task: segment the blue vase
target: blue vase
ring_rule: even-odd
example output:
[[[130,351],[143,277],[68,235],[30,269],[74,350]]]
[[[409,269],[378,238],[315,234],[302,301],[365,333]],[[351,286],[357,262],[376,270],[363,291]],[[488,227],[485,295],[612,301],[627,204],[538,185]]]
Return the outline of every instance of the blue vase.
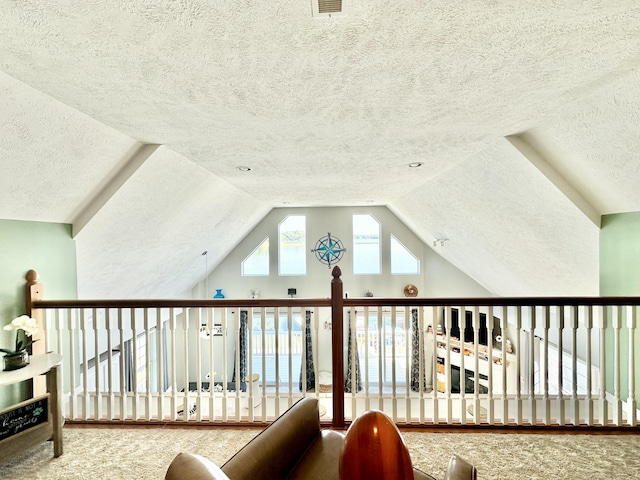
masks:
[[[225,298],[225,297],[222,292],[222,289],[216,289],[216,294],[212,297],[215,299],[221,299]]]

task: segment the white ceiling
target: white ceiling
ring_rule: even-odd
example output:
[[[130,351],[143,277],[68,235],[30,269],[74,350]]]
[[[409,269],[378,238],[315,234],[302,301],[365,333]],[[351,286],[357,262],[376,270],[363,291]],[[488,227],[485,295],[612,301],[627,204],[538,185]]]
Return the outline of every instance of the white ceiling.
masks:
[[[253,2],[95,0],[91,1],[4,2],[0,33],[0,218],[72,223],[77,242],[80,297],[176,297],[202,278],[201,251],[208,250],[212,269],[274,206],[387,205],[429,245],[435,236],[450,239],[438,253],[497,295],[597,295],[599,215],[640,210],[640,124],[640,6],[633,0],[494,2],[350,1],[345,15],[314,19],[310,0]],[[422,168],[408,169],[409,162],[423,162]],[[251,167],[250,173],[237,171],[239,164]]]

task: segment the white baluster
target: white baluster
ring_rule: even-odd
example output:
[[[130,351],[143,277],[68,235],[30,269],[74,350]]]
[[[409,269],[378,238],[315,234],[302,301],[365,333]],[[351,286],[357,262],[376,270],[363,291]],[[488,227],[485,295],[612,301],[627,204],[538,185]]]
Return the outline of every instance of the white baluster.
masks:
[[[636,416],[637,416],[636,410],[637,408],[635,396],[635,361],[634,356],[636,355],[635,350],[635,331],[637,324],[637,314],[638,306],[627,306],[627,312],[628,344],[628,390],[627,409],[628,413],[627,422],[630,426],[637,426]]]
[[[396,308],[395,306],[391,308],[391,348],[392,352],[391,354],[392,394],[392,419],[395,423],[398,417],[397,392],[396,358],[397,354],[396,350],[396,331],[397,327]],[[351,391],[355,390],[355,383],[351,383],[354,387]]]
[[[600,315],[597,319],[597,327],[599,331],[600,355],[600,367],[599,371],[600,375],[599,396],[599,418],[600,424],[604,426],[608,425],[608,408],[606,394],[606,373],[607,369],[606,352],[606,343],[605,332],[608,322],[608,307],[604,307],[600,309]]]
[[[416,307],[418,311],[418,337],[419,343],[418,347],[419,357],[419,403],[420,407],[419,416],[419,423],[425,423],[425,402],[424,398],[426,385],[426,368],[425,345],[425,317],[424,307]]]
[[[612,323],[614,335],[614,353],[613,357],[614,367],[614,388],[613,411],[613,422],[615,426],[620,426],[622,422],[622,411],[621,388],[620,382],[621,376],[621,357],[620,334],[622,326],[622,320],[623,308],[620,306],[614,306],[612,313]]]
[[[536,350],[539,345],[536,340],[535,331],[537,319],[537,309],[534,305],[529,308],[529,359],[529,386],[528,390],[529,398],[529,420],[531,425],[535,425],[538,423],[537,406],[537,401],[536,396],[538,392],[536,390],[536,380],[534,372],[536,363],[535,356]],[[542,377],[541,367],[538,364],[538,382],[540,382]]]
[[[125,381],[126,377],[125,360],[125,347],[124,349],[125,342],[124,327],[123,310],[119,307],[118,312],[119,347],[120,349],[119,363],[120,371],[120,401],[118,418],[122,420],[126,418],[127,406],[127,393]]]
[[[165,333],[163,315],[163,310],[159,308],[155,308],[156,326],[157,331],[156,346],[157,355],[158,389],[157,412],[157,418],[159,421],[163,421],[165,417],[164,413],[165,401],[164,403],[166,385],[164,384],[165,372],[165,364],[164,359],[168,356],[168,352],[165,351],[165,345],[164,341]]]
[[[489,306],[487,315],[488,345],[487,351],[488,355],[488,382],[489,388],[488,392],[487,415],[487,420],[490,425],[494,425],[495,420],[494,377],[494,366],[496,365],[494,362],[493,345],[493,341],[495,337],[494,330],[494,321],[493,319],[494,315],[493,306]]]
[[[550,307],[547,306],[542,307],[544,311],[543,328],[544,333],[543,336],[543,361],[541,367],[543,403],[543,422],[546,426],[550,424],[550,409],[549,386],[549,340],[548,342],[550,323]]]
[[[101,396],[102,398],[101,389],[101,369],[99,335],[99,326],[97,308],[92,308],[92,325],[94,336],[94,360],[95,382],[94,412],[93,419],[98,420],[102,419]]]
[[[262,344],[262,356],[261,360],[262,370],[262,385],[263,383],[262,393],[263,397],[261,402],[262,408],[262,419],[265,419],[267,415],[266,408],[267,408],[266,393],[267,376],[266,365],[266,360],[267,348],[270,350],[271,347],[267,347],[266,336],[266,308],[262,307],[260,311],[261,322]],[[316,326],[316,332],[317,330],[317,324]]]
[[[287,333],[288,345],[287,357],[288,363],[288,406],[291,406],[293,403],[292,390],[293,392],[293,350],[294,352],[293,343],[293,320],[292,307],[287,307],[287,321],[288,329]]]
[[[369,347],[370,340],[369,323],[369,307],[365,305],[363,314],[364,318],[364,333],[365,337],[364,352],[364,378],[365,400],[365,409],[367,410],[371,409],[370,402],[369,369],[369,354],[370,356]]]
[[[570,306],[570,312],[569,327],[571,330],[571,370],[572,374],[571,383],[572,387],[571,398],[571,404],[572,416],[571,423],[575,426],[579,425],[580,421],[579,413],[578,388],[578,375],[577,340],[578,316],[578,305]]]
[[[388,363],[387,347],[388,349],[387,340],[388,329],[391,325],[387,326],[385,315],[385,311],[383,307],[378,307],[376,312],[377,316],[378,336],[378,361],[379,391],[380,395],[378,401],[380,410],[384,408],[384,402],[382,398],[382,394],[388,377],[390,380],[390,367]]]
[[[439,309],[435,304],[431,309],[432,321],[431,319],[433,333],[431,336],[431,342],[432,346],[431,351],[431,372],[432,394],[431,398],[432,420],[433,423],[439,423],[438,402],[438,394],[437,383],[438,379],[437,368],[437,334],[439,330]]]
[[[404,347],[405,355],[405,413],[404,421],[408,423],[411,421],[411,370],[412,344],[411,340],[413,319],[412,321],[411,307],[404,307],[404,335],[405,343]]]
[[[177,322],[176,313],[174,307],[169,308],[169,321],[170,343],[171,375],[171,400],[170,404],[171,412],[171,418],[174,422],[177,418],[178,402],[177,371],[177,357],[176,353],[177,337]]]
[[[506,307],[499,307],[501,313],[500,317],[501,321],[502,343],[501,348],[502,361],[500,370],[501,376],[501,383],[502,387],[501,394],[501,405],[502,415],[501,420],[503,425],[509,424],[508,395],[508,387],[509,387],[507,375],[509,364],[507,342],[508,344],[508,332],[507,311]]]
[[[557,421],[559,425],[565,425],[565,408],[563,396],[564,385],[563,376],[564,378],[563,363],[564,352],[563,337],[563,332],[565,320],[565,310],[564,306],[557,307],[558,315],[558,361],[557,365],[558,387],[556,409],[557,407]]]
[[[522,409],[523,411],[521,374],[522,370],[522,356],[521,352],[522,348],[522,341],[521,337],[522,325],[522,306],[516,306],[516,314],[514,328],[515,326],[515,343],[516,347],[515,356],[515,366],[514,368],[516,373],[515,377],[516,381],[515,387],[516,391],[515,402],[515,422],[517,425],[521,425],[523,420]]]
[[[586,307],[586,314],[584,318],[584,324],[586,332],[586,347],[585,352],[586,374],[586,396],[584,405],[585,407],[584,421],[589,426],[593,425],[594,412],[592,394],[593,385],[592,370],[592,339],[593,317],[593,307],[590,305]]]
[[[88,369],[87,348],[87,331],[86,324],[85,309],[81,309],[80,325],[82,356],[82,378],[83,380],[81,400],[82,410],[82,419],[87,420],[89,419],[89,412],[90,408],[89,401]]]

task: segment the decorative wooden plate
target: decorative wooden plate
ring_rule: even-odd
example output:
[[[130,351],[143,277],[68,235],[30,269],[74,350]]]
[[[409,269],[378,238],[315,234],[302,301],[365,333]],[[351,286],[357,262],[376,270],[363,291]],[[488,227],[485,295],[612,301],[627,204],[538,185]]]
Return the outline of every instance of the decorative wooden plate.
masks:
[[[418,290],[416,286],[411,284],[409,284],[404,287],[404,295],[407,297],[416,297],[418,294]]]

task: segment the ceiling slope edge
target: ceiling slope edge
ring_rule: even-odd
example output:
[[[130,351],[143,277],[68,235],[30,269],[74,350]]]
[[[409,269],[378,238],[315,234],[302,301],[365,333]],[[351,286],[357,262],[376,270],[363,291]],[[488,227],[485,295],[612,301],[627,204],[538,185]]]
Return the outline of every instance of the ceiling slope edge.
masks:
[[[581,192],[556,170],[552,164],[519,135],[509,135],[504,138],[552,183],[561,192],[592,222],[600,229],[601,223],[601,213],[586,199],[584,194]]]
[[[89,200],[81,211],[76,215],[72,221],[72,237],[76,237],[81,230],[86,226],[97,213],[113,196],[150,156],[154,154],[161,145],[155,144],[139,144],[136,149],[132,151],[128,161],[126,161],[122,168],[114,174],[100,190]]]

